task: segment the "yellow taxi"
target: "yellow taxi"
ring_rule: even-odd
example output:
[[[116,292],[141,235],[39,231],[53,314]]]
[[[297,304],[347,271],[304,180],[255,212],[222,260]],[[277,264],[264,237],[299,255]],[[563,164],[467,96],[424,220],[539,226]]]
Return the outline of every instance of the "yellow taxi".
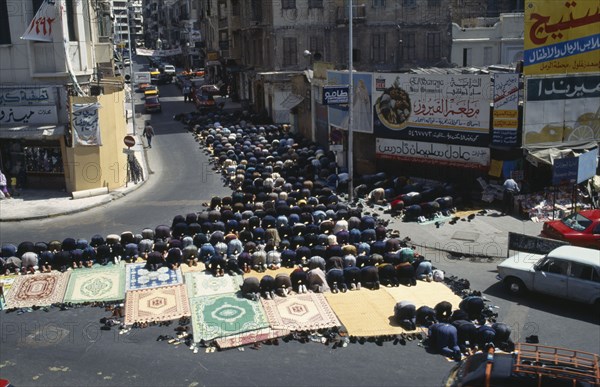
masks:
[[[159,92],[158,87],[153,85],[149,85],[146,89],[145,87],[144,94],[145,98],[151,97],[155,97],[159,96]]]

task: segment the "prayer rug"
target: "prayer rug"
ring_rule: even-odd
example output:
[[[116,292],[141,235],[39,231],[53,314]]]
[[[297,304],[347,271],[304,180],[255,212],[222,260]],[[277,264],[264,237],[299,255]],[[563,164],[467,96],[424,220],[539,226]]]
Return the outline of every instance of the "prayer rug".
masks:
[[[457,309],[462,299],[451,291],[452,290],[442,282],[431,282],[417,281],[417,286],[408,287],[404,286],[396,287],[384,287],[383,289],[394,298],[395,302],[406,300],[413,302],[417,308],[424,305],[428,306],[433,308],[437,303],[444,301],[451,302],[453,309]]]
[[[221,277],[216,277],[210,273],[206,272],[191,272],[185,274],[185,282],[187,287],[188,293],[191,298],[202,296],[230,293],[234,293],[240,290],[239,286],[242,282],[242,276],[235,276],[225,275]]]
[[[128,325],[138,322],[164,321],[177,319],[186,316],[190,316],[190,309],[186,290],[184,285],[177,285],[173,286],[164,286],[156,288],[131,291],[126,292],[125,313],[125,324]]]
[[[234,348],[263,341],[269,340],[285,336],[289,334],[290,330],[285,330],[266,328],[252,331],[217,339],[215,341],[220,349]]]
[[[341,322],[346,328],[349,335],[358,336],[368,336],[393,335],[407,332],[404,329],[396,324],[394,318],[394,307],[396,302],[392,296],[383,290],[374,290],[363,289],[356,291],[349,291],[345,293],[325,293],[325,297],[333,310]]]
[[[162,267],[156,271],[150,271],[145,268],[145,264],[134,263],[126,265],[126,291],[153,288],[164,286],[178,285],[182,283],[182,275],[180,270],[170,270],[166,267]]]
[[[99,301],[110,301],[123,300],[125,297],[125,275],[123,266],[103,266],[99,267],[94,267],[90,269],[77,269],[72,271],[65,296],[65,302],[79,303]]]
[[[184,263],[180,265],[180,269],[183,274],[185,274],[189,272],[201,272],[205,270],[205,264],[201,262],[197,262],[199,263],[195,266],[188,266],[188,265]]]
[[[340,326],[340,322],[323,295],[318,293],[307,293],[293,295],[286,297],[277,297],[273,300],[267,300],[261,299],[266,314],[271,327],[275,329],[286,329],[292,331],[310,330]]]
[[[244,298],[238,297],[234,294],[223,294],[190,299],[191,306],[193,334],[195,342],[206,341],[235,335],[246,332],[268,327],[269,325],[264,313],[261,303],[257,301],[251,301]]]
[[[16,275],[2,275],[4,276],[0,276],[0,284],[2,285],[3,291],[4,296],[6,297],[18,276]]]
[[[20,308],[36,306],[46,306],[55,303],[62,302],[68,282],[70,271],[63,273],[49,273],[19,276],[14,282],[12,287],[9,293],[6,297],[6,306],[9,308]]]

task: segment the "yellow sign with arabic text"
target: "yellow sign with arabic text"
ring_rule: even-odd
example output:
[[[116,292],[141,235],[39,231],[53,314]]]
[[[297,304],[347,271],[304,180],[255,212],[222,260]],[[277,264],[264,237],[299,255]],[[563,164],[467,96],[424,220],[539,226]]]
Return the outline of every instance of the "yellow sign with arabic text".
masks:
[[[527,2],[525,7],[524,66],[524,73],[528,75],[541,74],[560,74],[571,73],[600,72],[600,3],[596,0],[532,0]]]

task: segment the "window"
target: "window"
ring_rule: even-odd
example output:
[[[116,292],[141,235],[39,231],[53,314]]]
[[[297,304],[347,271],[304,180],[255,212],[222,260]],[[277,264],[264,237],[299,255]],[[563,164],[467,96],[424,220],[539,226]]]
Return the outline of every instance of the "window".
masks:
[[[41,6],[44,1],[45,0],[32,0],[32,17],[35,16],[35,15]]]
[[[416,5],[416,0],[403,0],[402,3],[403,6],[406,7],[415,7]]]
[[[567,275],[568,262],[551,258],[544,262],[540,268],[540,270],[549,273],[563,275]]]
[[[232,10],[232,16],[240,16],[240,8],[239,0],[232,0],[231,4]],[[195,4],[195,2],[192,2],[192,4]]]
[[[361,53],[360,49],[353,49],[352,51],[353,61],[356,62],[360,62],[361,60]]]
[[[594,269],[592,266],[574,262],[571,262],[571,267],[570,276],[573,277],[585,280],[592,280],[593,272],[594,274]]]
[[[254,21],[262,21],[262,9],[261,0],[252,0],[251,7],[251,20]]]
[[[67,17],[68,31],[69,41],[77,41],[76,27],[75,20],[75,0],[66,0],[66,10],[65,10]]]
[[[427,5],[428,3],[428,7],[440,7],[441,5],[441,0],[428,0]]]
[[[296,1],[294,0],[282,0],[282,9],[295,9],[296,7]]]
[[[432,61],[439,60],[440,56],[441,48],[441,35],[439,32],[427,33],[427,60]]]
[[[372,37],[372,60],[377,63],[385,62],[386,56],[386,38],[385,34],[373,34]]]
[[[324,51],[324,47],[323,36],[317,35],[313,36],[311,36],[309,40],[309,51],[313,54],[313,58],[315,58],[315,60],[320,60],[317,58],[322,57]]]
[[[25,161],[25,168],[27,172],[48,173],[63,173],[62,153],[59,147],[24,147]]]
[[[323,8],[323,0],[309,0],[308,7],[309,8]]]
[[[385,0],[373,0],[373,7],[385,7]]]
[[[283,66],[289,66],[297,64],[297,39],[289,37],[287,38],[283,38]]]
[[[492,47],[484,47],[483,57],[483,61],[484,61],[483,65],[489,65],[493,64],[492,61]]]
[[[406,32],[402,34],[402,56],[404,61],[414,61],[416,58],[416,34],[413,32]]]
[[[470,65],[472,61],[472,49],[468,48],[463,48],[463,62],[462,66],[465,67]]]
[[[7,0],[0,0],[0,44],[12,44],[11,40],[9,20],[8,9],[7,4]]]

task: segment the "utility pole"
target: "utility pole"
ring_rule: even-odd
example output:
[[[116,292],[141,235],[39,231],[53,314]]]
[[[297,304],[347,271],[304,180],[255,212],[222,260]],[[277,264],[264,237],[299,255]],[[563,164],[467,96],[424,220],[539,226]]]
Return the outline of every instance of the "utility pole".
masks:
[[[135,94],[133,82],[134,82],[133,72],[132,49],[131,39],[130,20],[129,13],[131,4],[129,1],[127,4],[127,21],[128,43],[128,49],[130,77],[130,98],[132,113],[132,117],[133,135],[135,136],[137,130],[136,123],[135,98]]]
[[[353,180],[354,176],[353,167],[353,132],[352,128],[353,122],[353,0],[348,1],[349,7],[349,44],[348,65],[349,75],[348,98],[348,172],[349,176],[348,189],[349,201],[353,202]]]

